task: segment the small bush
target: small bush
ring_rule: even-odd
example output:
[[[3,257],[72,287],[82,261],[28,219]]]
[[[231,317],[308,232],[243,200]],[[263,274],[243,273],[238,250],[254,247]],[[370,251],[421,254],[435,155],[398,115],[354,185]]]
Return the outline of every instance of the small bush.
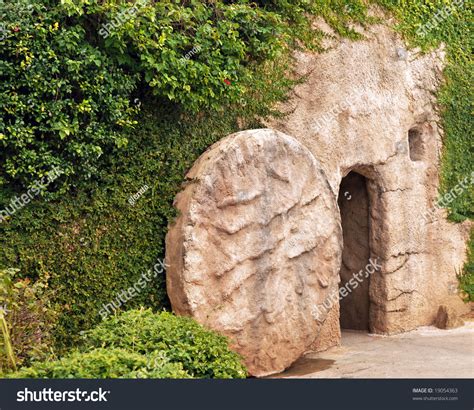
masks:
[[[182,367],[181,363],[171,363],[164,355],[149,355],[147,356],[121,349],[108,349],[100,348],[85,352],[74,351],[63,358],[56,361],[41,363],[36,363],[29,368],[25,368],[15,373],[9,375],[10,378],[190,378],[190,376]]]
[[[85,333],[82,338],[82,345],[68,353],[61,359],[42,363],[36,362],[31,366],[10,374],[11,378],[242,378],[246,377],[246,371],[238,355],[230,350],[226,338],[206,329],[191,319],[177,316],[167,312],[154,313],[150,310],[141,309],[128,311],[116,317],[109,318],[95,328]]]
[[[201,378],[242,378],[246,377],[246,371],[241,362],[240,357],[229,349],[228,341],[225,337],[205,329],[200,325],[190,318],[178,317],[168,312],[154,313],[150,310],[132,310],[105,321],[92,330],[85,333],[84,342],[88,348],[101,348],[113,349],[118,348],[144,355],[155,355],[161,352],[172,362],[182,364],[184,370],[188,372],[192,377]]]
[[[18,270],[12,269],[0,269],[0,309],[6,324],[2,331],[3,335],[0,334],[0,373],[15,366],[27,365],[33,360],[42,360],[49,354],[52,343],[52,335],[51,330],[55,320],[56,316],[50,302],[51,293],[48,289],[45,281],[32,282],[28,279],[21,279],[18,275]],[[7,350],[11,344],[15,363],[7,362]]]

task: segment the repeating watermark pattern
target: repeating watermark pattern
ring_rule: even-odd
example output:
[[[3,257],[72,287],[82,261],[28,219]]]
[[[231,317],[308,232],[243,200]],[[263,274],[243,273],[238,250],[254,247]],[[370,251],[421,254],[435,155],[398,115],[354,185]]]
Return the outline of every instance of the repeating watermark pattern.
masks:
[[[452,14],[457,8],[461,8],[465,5],[465,0],[453,0],[452,5],[447,5],[442,8],[438,9],[436,13],[428,22],[423,25],[417,30],[416,34],[421,37],[425,37],[429,32],[437,27]]]
[[[139,109],[140,109],[142,103],[141,103],[140,99],[136,98],[135,98],[133,102],[134,102],[134,103],[138,110]]]
[[[323,114],[321,118],[317,119],[312,126],[313,131],[318,132],[322,129],[328,126],[336,119],[339,114],[349,109],[349,107],[355,103],[360,97],[360,92],[353,92],[346,96],[342,102],[334,104],[328,111]]]
[[[361,101],[361,99],[368,95],[367,90],[353,90],[350,94],[346,95],[343,101],[338,102],[332,105],[330,109],[328,110],[319,118],[311,125],[312,130],[317,133],[322,129],[329,126],[333,122],[335,121],[340,114],[350,109],[349,108],[354,106]],[[376,89],[377,85],[377,80],[374,75],[369,75],[369,80],[367,81],[375,87]],[[386,98],[391,98],[388,94]]]
[[[448,207],[451,202],[452,202],[460,195],[471,185],[474,183],[474,170],[470,176],[466,176],[463,180],[459,181],[458,184],[445,194],[437,201],[433,207],[425,211],[422,216],[425,222],[429,223],[436,220],[436,213],[439,209]]]
[[[311,312],[314,319],[320,321],[328,311],[329,312],[336,302],[341,300],[351,294],[359,285],[361,283],[375,272],[381,270],[382,266],[378,262],[378,258],[374,259],[370,258],[368,263],[363,270],[362,268],[359,272],[353,273],[352,278],[343,286],[336,291],[331,292],[329,296],[324,300],[323,304],[314,306]]]
[[[149,186],[145,184],[145,185],[142,186],[138,192],[132,195],[128,198],[128,203],[132,206],[134,206],[136,202],[149,188]]]
[[[34,181],[34,182],[29,188],[26,193],[21,194],[20,196],[16,196],[10,200],[10,204],[2,210],[0,210],[0,224],[6,220],[19,210],[26,206],[27,204],[48,187],[48,185],[58,178],[63,172],[60,168],[55,166],[55,167],[39,180]]]
[[[169,265],[162,260],[158,259],[157,263],[153,267],[153,268],[142,274],[135,284],[127,289],[117,293],[115,299],[107,303],[102,305],[102,307],[99,311],[99,313],[104,320],[111,314],[118,310],[119,308],[142,292],[147,287],[149,283],[166,269]]]
[[[417,238],[422,235],[426,235],[425,229],[427,225],[436,221],[439,215],[437,211],[446,207],[467,189],[470,185],[474,184],[474,172],[472,172],[470,177],[468,176],[463,179],[464,180],[459,181],[457,185],[436,202],[434,206],[429,209],[425,210],[421,216],[424,223],[419,224],[409,225],[407,229],[409,236],[407,237],[413,237]]]
[[[163,362],[165,362],[169,361],[169,359],[164,351],[159,351],[155,357],[151,360],[152,359],[147,359],[146,368],[149,369],[154,369],[159,367],[162,366]],[[136,378],[140,379],[143,378],[149,378],[149,377],[146,372],[142,370],[138,370],[136,374]]]
[[[196,45],[198,46],[194,46],[189,52],[187,52],[183,58],[184,60],[188,60],[195,55],[199,53],[202,49],[200,45]]]
[[[143,7],[147,4],[148,0],[138,0],[133,6],[124,10],[117,15],[115,17],[112,21],[103,24],[99,30],[99,34],[105,39],[110,36],[113,31],[119,28],[134,17],[135,17],[141,7]]]

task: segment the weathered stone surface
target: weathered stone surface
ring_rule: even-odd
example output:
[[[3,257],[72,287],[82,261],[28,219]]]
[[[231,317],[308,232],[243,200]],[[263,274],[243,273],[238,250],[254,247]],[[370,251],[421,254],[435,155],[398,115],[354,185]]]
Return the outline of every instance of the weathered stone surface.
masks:
[[[450,329],[462,326],[463,322],[459,317],[454,309],[448,306],[441,305],[438,310],[437,316],[435,322],[436,326],[441,329]]]
[[[167,236],[168,288],[174,309],[230,336],[236,349],[243,354],[252,374],[260,375],[281,370],[299,356],[302,350],[323,350],[340,343],[340,326],[365,330],[375,333],[395,334],[436,322],[439,305],[447,307],[439,316],[440,325],[469,310],[457,293],[456,271],[460,270],[466,258],[466,243],[472,223],[454,224],[446,221],[446,211],[434,206],[438,196],[442,134],[435,95],[442,80],[444,53],[442,48],[426,54],[407,49],[401,38],[386,26],[375,25],[363,30],[363,41],[329,40],[329,51],[323,54],[295,53],[295,77],[305,76],[305,81],[297,85],[290,99],[279,107],[287,116],[270,120],[265,124],[294,138],[265,129],[235,134],[218,143],[202,156],[188,175],[189,183],[176,202],[182,214]],[[381,267],[340,302],[336,298],[328,309],[319,309],[339,287],[348,283],[370,258]],[[472,189],[474,177],[467,174],[463,189]],[[341,235],[339,210],[342,215],[343,241]],[[340,267],[342,245],[344,266]]]
[[[310,152],[294,139],[278,132],[263,129],[236,133],[220,141],[203,154],[187,175],[189,181],[185,189],[177,196],[175,204],[181,214],[169,231],[166,241],[167,262],[170,266],[167,271],[167,289],[174,311],[179,314],[192,316],[200,322],[230,337],[233,348],[243,356],[250,373],[259,376],[281,371],[307,351],[318,335],[325,315],[315,316],[314,311],[337,286],[342,244],[340,220],[335,197],[319,165]]]
[[[450,306],[459,316],[468,309],[456,294],[457,272],[461,269],[466,257],[466,245],[471,223],[455,224],[446,221],[446,210],[434,208],[438,196],[440,157],[442,150],[442,136],[436,100],[436,91],[441,84],[445,53],[442,48],[425,54],[408,48],[394,31],[383,25],[373,25],[363,30],[364,41],[329,40],[327,53],[295,53],[295,77],[305,76],[305,81],[295,87],[292,97],[277,108],[288,114],[280,119],[267,120],[266,126],[291,135],[311,151],[321,164],[336,195],[339,190],[343,205],[360,206],[351,214],[362,228],[357,232],[349,219],[342,222],[345,242],[343,259],[353,261],[369,252],[371,258],[376,258],[383,267],[369,279],[369,328],[371,332],[389,334],[402,332],[433,323],[440,305]],[[354,194],[350,202],[345,201],[342,180],[351,173],[357,173],[366,178],[369,207],[369,244],[362,238],[364,201],[359,201]],[[334,346],[340,342],[333,330],[339,325],[339,318],[333,314],[326,321],[321,334],[332,333]],[[343,282],[359,267],[350,263],[340,271]],[[352,301],[348,298],[341,301],[341,314],[357,309],[357,305],[347,306]],[[466,175],[468,189],[472,189],[474,175]],[[321,23],[319,28],[330,31],[329,27]],[[323,343],[321,348],[327,348],[329,344]]]

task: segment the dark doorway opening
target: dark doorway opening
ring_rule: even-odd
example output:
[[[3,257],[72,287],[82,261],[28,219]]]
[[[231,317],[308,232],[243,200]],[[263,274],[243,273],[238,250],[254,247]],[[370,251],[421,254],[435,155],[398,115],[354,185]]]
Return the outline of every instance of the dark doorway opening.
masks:
[[[348,329],[369,331],[369,310],[370,306],[369,293],[369,283],[370,277],[365,277],[365,270],[370,258],[369,233],[369,198],[366,178],[356,172],[351,172],[341,181],[338,199],[338,204],[340,209],[343,232],[343,244],[342,263],[340,273],[340,288],[344,287],[348,290],[341,294],[340,305],[340,324],[342,329]]]

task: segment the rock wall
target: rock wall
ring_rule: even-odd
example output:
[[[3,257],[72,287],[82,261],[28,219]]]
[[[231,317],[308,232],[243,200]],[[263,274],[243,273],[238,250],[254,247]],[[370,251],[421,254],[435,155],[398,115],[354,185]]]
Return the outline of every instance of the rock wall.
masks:
[[[441,83],[444,53],[440,50],[424,55],[406,49],[402,41],[386,26],[370,26],[362,42],[340,41],[328,45],[332,49],[323,54],[300,53],[296,55],[295,76],[306,76],[305,82],[295,87],[291,99],[278,108],[287,113],[284,118],[267,122],[271,129],[248,131],[231,135],[213,146],[201,156],[187,176],[187,185],[175,200],[181,214],[167,235],[167,286],[173,309],[229,336],[235,349],[242,354],[251,374],[258,376],[281,371],[306,351],[324,349],[340,342],[340,327],[356,325],[377,333],[393,334],[433,323],[440,304],[459,315],[468,309],[456,294],[456,272],[465,260],[469,223],[458,225],[447,222],[445,211],[435,208],[439,183],[439,165],[442,137],[434,94]],[[376,260],[379,267],[365,284],[340,304],[338,298],[330,299],[368,259]],[[337,200],[343,178],[351,174],[343,185],[338,207]],[[356,178],[365,183],[365,191],[358,189]],[[346,207],[346,191],[351,198],[350,206]],[[346,263],[341,270],[341,253]]]
[[[449,304],[460,314],[468,310],[456,294],[457,283],[456,272],[464,264],[470,223],[454,224],[446,221],[446,211],[434,208],[438,193],[440,157],[442,146],[442,131],[439,125],[435,94],[442,81],[444,54],[442,49],[424,55],[415,50],[407,50],[402,40],[389,27],[378,25],[364,31],[365,40],[356,42],[345,41],[334,43],[331,50],[321,55],[306,53],[296,53],[295,75],[306,76],[306,82],[295,87],[291,100],[278,108],[289,114],[282,119],[269,121],[268,126],[293,136],[309,149],[320,162],[336,196],[343,177],[353,170],[366,177],[370,206],[370,255],[382,263],[382,271],[371,277],[370,292],[370,328],[373,332],[390,334],[410,330],[418,326],[433,324],[440,304]],[[318,347],[322,349],[338,343],[333,340]],[[328,329],[334,328],[335,323],[326,323]],[[472,176],[467,176],[472,185]]]

